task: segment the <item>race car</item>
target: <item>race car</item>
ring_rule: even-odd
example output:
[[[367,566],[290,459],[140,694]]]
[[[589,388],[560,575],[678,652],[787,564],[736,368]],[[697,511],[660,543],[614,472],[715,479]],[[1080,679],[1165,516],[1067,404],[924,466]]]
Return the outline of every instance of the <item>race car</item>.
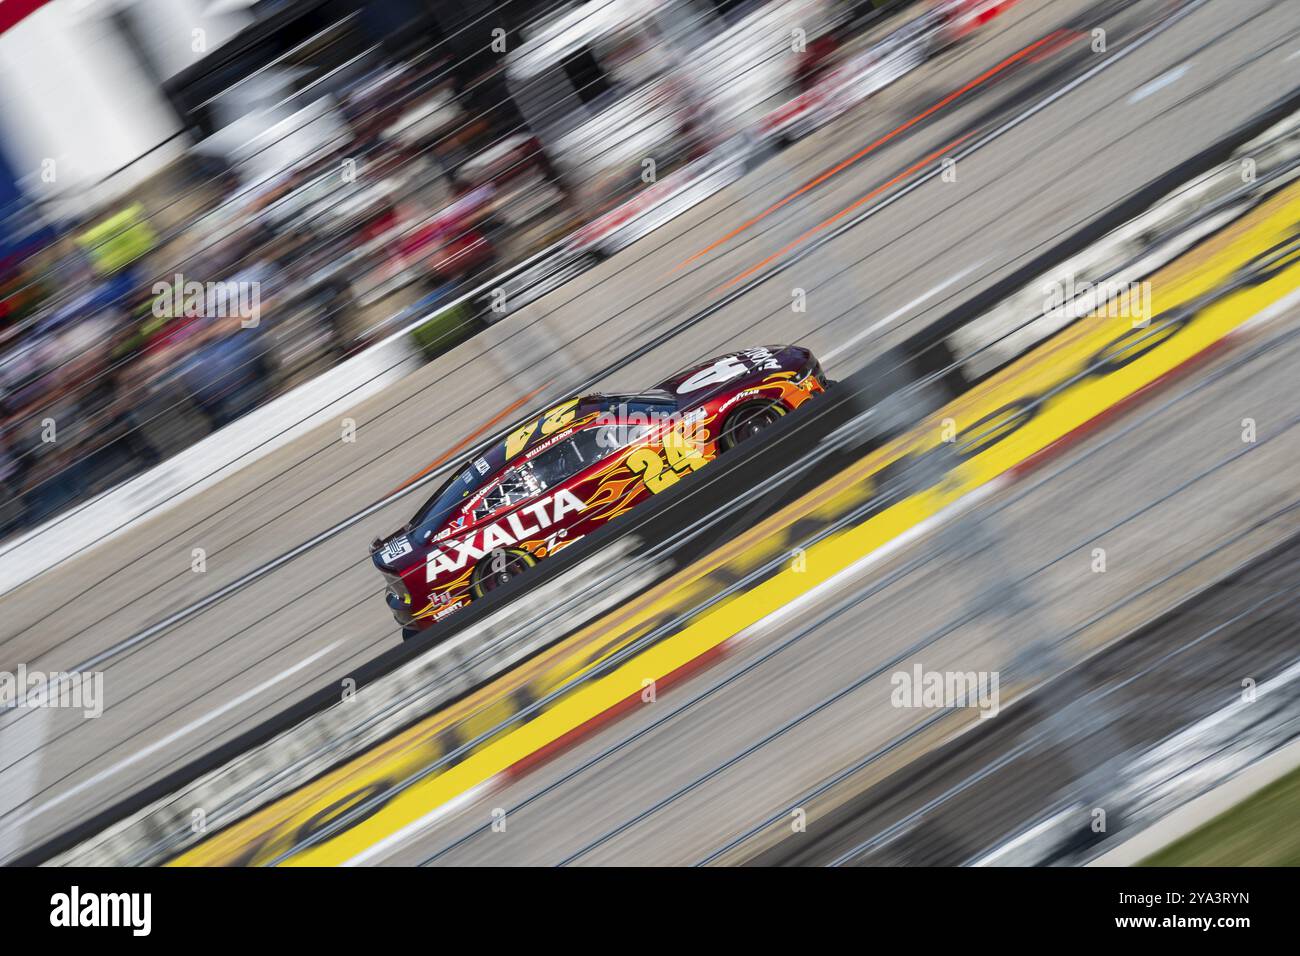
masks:
[[[487,595],[547,557],[570,546],[646,499],[667,489],[828,387],[816,358],[805,347],[771,346],[743,350],[685,369],[644,393],[594,394],[567,399],[511,427],[503,438],[477,450],[420,508],[404,528],[371,544],[372,561],[387,581],[386,600],[407,638]]]

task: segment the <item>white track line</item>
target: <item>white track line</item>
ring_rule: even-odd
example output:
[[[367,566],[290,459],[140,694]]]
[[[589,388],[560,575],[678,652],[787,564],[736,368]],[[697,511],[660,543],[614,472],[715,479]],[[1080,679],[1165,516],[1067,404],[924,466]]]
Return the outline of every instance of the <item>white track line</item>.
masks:
[[[891,324],[899,318],[951,286],[981,266],[986,260],[980,260],[963,270],[951,276],[884,317],[850,338],[841,346],[822,356],[823,361],[828,363],[837,356],[842,354],[855,345],[865,337]]]
[[[384,855],[413,836],[447,816],[456,812],[497,788],[498,775],[472,787],[453,798],[437,806],[422,816],[377,842],[344,862],[341,866],[350,867],[365,865]]]
[[[1296,740],[1237,771],[1209,790],[1188,801],[1086,865],[1092,866],[1133,866],[1237,806],[1264,788],[1300,766],[1300,740]],[[1200,726],[1212,726],[1252,705],[1240,700],[1179,733],[1189,735]],[[1258,687],[1257,695],[1262,696],[1300,677],[1300,665],[1293,664],[1281,673]]]
[[[974,488],[953,502],[860,557],[826,579],[732,636],[728,641],[735,641],[779,622],[790,615],[803,610],[806,605],[820,600],[834,588],[852,580],[863,572],[934,532],[943,525],[1001,490],[1013,481],[1009,470]]]
[[[1189,72],[1192,64],[1188,61],[1173,68],[1139,88],[1130,95],[1126,101],[1130,104],[1135,104],[1179,80]]]
[[[279,683],[328,654],[344,642],[339,640],[332,643],[218,707],[195,719],[155,742],[114,764],[22,815],[11,826],[19,826],[86,790],[93,787],[127,767],[133,765],[252,699],[267,689]]]
[[[25,766],[15,766],[3,775],[3,788],[0,792],[0,815],[15,811],[38,792],[38,783],[44,762],[38,754],[48,739],[53,711],[49,708],[33,708],[34,714],[14,730],[0,733],[0,765],[8,767],[22,763],[26,756],[37,755],[36,759],[27,760]],[[0,862],[21,851],[26,845],[23,839],[24,829],[21,822],[0,830]]]

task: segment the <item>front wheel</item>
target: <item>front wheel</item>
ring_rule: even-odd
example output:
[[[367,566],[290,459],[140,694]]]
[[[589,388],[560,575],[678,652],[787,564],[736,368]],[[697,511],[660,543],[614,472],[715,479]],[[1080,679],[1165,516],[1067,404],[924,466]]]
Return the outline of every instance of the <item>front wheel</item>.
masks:
[[[744,405],[732,412],[727,418],[719,438],[719,444],[722,450],[729,450],[741,442],[754,436],[786,414],[786,408],[781,402],[773,400],[765,402],[756,402]]]
[[[501,587],[536,563],[536,558],[528,552],[516,549],[498,551],[486,557],[475,567],[471,580],[471,590],[474,598],[482,598],[492,591]]]

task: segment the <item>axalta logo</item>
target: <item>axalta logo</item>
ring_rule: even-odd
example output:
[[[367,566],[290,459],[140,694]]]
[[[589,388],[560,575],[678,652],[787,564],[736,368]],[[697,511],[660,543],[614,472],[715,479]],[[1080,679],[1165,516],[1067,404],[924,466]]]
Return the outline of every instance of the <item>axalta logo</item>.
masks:
[[[556,524],[569,514],[582,511],[586,504],[570,491],[562,489],[554,495],[522,508],[458,541],[447,541],[427,563],[427,580],[431,582],[445,571],[461,571],[469,562],[478,560],[498,549],[523,541]]]

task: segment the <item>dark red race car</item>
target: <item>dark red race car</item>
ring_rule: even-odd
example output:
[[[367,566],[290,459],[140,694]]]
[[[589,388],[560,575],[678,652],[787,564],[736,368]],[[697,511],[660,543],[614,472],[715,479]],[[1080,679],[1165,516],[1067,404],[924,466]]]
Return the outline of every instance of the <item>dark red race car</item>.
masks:
[[[372,544],[372,560],[388,581],[386,598],[406,638],[482,597],[541,560],[569,546],[652,495],[662,491],[827,388],[819,364],[807,348],[772,345],[729,354],[679,372],[649,391],[633,394],[596,394],[568,399],[512,428],[504,439],[479,449],[417,512],[405,529]]]

